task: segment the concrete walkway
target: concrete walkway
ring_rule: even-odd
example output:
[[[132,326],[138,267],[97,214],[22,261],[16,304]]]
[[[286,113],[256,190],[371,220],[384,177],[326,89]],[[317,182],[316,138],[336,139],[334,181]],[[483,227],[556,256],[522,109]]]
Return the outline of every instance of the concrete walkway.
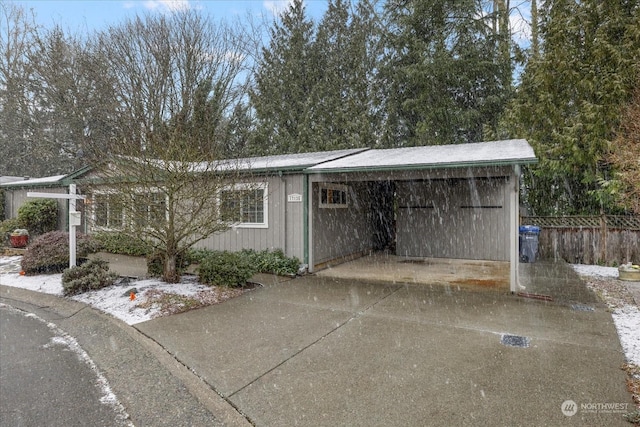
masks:
[[[627,425],[620,413],[586,412],[580,404],[620,403],[633,410],[631,399],[624,386],[623,355],[610,314],[598,305],[592,311],[574,310],[567,306],[529,300],[495,292],[471,292],[438,285],[385,285],[316,277],[306,277],[269,285],[226,303],[135,325],[138,330],[160,344],[257,426],[335,425]],[[569,399],[577,402],[578,413],[569,417],[562,413],[561,404]],[[525,344],[522,348],[505,344]]]
[[[263,274],[255,278],[266,285],[222,304],[129,326],[77,302],[0,285],[0,300],[49,319],[74,336],[104,373],[136,425],[255,425],[259,426],[416,425],[627,425],[619,408],[634,409],[625,385],[624,358],[609,311],[579,290],[581,282],[566,263],[546,268],[541,264],[530,268],[531,286],[555,283],[549,290],[576,288],[567,297],[548,302],[520,297],[504,292],[484,292],[449,284],[406,284],[313,276],[285,279]],[[565,416],[560,406],[567,401],[576,402],[576,414]],[[615,405],[616,410],[597,409],[605,404]],[[564,304],[578,299],[582,305]]]

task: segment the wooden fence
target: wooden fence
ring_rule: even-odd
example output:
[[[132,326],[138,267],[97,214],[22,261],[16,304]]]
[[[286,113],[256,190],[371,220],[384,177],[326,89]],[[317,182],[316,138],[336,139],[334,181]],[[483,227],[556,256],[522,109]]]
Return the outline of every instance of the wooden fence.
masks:
[[[615,266],[629,262],[640,263],[640,216],[620,216],[602,215],[604,216],[521,217],[521,225],[535,225],[541,228],[538,253],[540,259],[563,259],[570,263],[587,264],[597,264]]]

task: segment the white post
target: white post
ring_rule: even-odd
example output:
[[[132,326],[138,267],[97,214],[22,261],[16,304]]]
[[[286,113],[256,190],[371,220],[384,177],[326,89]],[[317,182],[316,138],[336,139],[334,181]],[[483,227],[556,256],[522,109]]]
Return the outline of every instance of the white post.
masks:
[[[85,195],[78,195],[76,192],[76,184],[69,184],[69,194],[48,193],[38,192],[27,192],[27,197],[49,198],[60,199],[69,199],[69,213],[68,217],[69,229],[69,267],[72,268],[76,266],[76,227],[81,225],[81,219],[80,212],[76,212],[76,199],[85,199]]]
[[[71,197],[69,201],[69,256],[70,254],[69,268],[73,268],[77,265],[76,258],[76,222],[74,216],[76,212],[76,197]],[[69,196],[75,196],[76,194],[76,184],[69,184]]]
[[[510,291],[515,294],[519,289],[519,202],[520,180],[520,165],[515,165],[511,173],[512,181],[509,192],[510,220],[509,234],[510,246]]]

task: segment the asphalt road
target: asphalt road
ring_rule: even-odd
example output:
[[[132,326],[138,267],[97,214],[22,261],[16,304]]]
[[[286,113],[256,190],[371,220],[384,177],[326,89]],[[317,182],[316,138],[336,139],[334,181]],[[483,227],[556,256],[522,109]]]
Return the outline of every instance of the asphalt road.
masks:
[[[54,326],[49,326],[43,320],[7,306],[0,305],[0,426],[120,426],[127,425],[120,407],[108,399],[109,395],[100,383],[98,374],[82,356],[83,352],[72,339]],[[100,402],[106,398],[107,403]]]

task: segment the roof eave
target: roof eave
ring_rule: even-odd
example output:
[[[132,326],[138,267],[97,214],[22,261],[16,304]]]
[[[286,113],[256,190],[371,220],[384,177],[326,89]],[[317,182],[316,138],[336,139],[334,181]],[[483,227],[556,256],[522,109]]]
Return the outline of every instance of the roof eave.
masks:
[[[309,168],[302,171],[306,174],[346,173],[363,172],[381,172],[426,170],[463,168],[474,167],[497,167],[534,164],[539,163],[537,159],[525,159],[498,161],[482,162],[459,162],[453,163],[431,164],[408,165],[398,166],[352,167],[338,168]]]

